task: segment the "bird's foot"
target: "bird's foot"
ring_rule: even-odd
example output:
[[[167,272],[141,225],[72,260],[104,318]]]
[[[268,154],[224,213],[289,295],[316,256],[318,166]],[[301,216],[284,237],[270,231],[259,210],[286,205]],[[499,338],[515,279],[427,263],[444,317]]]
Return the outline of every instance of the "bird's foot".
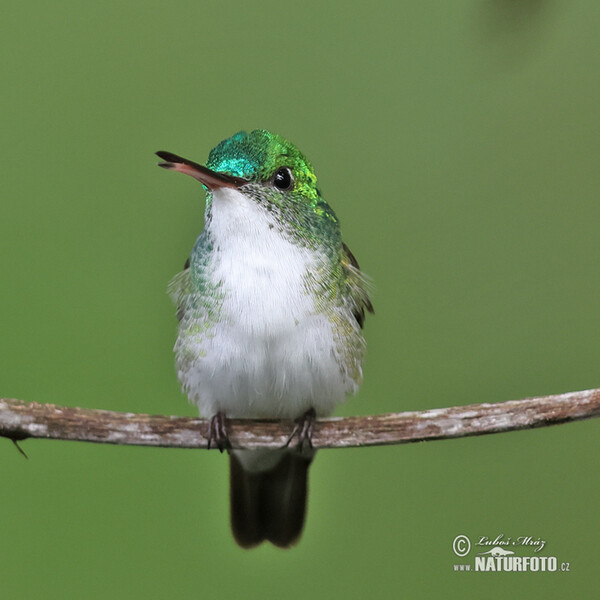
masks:
[[[297,437],[297,441],[296,448],[301,451],[307,451],[313,448],[312,439],[313,430],[316,419],[316,413],[313,407],[305,412],[302,416],[295,420],[295,425],[284,447],[289,447],[294,437]]]
[[[226,418],[223,412],[219,411],[210,419],[208,435],[208,449],[216,446],[222,454],[224,450],[232,448],[229,439],[226,424]]]

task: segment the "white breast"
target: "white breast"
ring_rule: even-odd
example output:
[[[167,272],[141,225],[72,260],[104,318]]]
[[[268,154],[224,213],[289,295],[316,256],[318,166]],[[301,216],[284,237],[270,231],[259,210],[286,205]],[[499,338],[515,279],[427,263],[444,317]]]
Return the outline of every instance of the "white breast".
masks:
[[[306,274],[316,266],[316,258],[313,252],[284,238],[268,211],[236,190],[229,188],[220,188],[213,196],[213,216],[210,225],[211,234],[216,242],[214,281],[222,281],[226,292],[224,308],[231,318],[237,318],[238,325],[248,332],[267,334],[276,334],[290,327],[314,312],[314,299],[306,290]]]

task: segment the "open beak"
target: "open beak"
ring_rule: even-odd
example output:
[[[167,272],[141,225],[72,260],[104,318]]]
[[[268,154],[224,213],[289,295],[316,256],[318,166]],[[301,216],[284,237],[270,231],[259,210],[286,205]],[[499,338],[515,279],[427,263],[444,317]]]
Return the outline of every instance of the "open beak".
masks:
[[[191,176],[199,181],[211,190],[223,187],[237,188],[247,183],[246,179],[214,171],[206,167],[171,153],[163,151],[155,152],[164,162],[157,163],[159,167],[180,172]]]

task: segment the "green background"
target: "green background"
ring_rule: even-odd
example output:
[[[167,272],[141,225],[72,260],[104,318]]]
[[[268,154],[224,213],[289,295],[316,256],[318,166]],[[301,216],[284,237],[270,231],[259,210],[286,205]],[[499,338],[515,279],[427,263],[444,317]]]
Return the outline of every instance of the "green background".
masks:
[[[194,415],[175,379],[172,354],[177,322],[165,286],[182,265],[202,225],[203,192],[194,181],[156,169],[153,151],[165,149],[202,162],[215,143],[241,129],[268,128],[294,141],[313,161],[325,196],[341,217],[345,239],[375,283],[375,314],[365,326],[369,347],[362,391],[337,414],[367,414],[506,400],[600,386],[599,168],[600,12],[597,1],[518,0],[366,3],[326,2],[96,2],[5,2],[0,21],[1,72],[0,395],[24,400],[149,413]],[[5,598],[241,598],[488,597],[593,597],[598,589],[599,422],[589,421],[564,426],[477,438],[382,448],[321,451],[313,467],[308,522],[300,545],[286,552],[265,546],[248,553],[236,547],[229,532],[226,458],[215,452],[119,447],[42,440],[25,442],[26,462],[8,440],[0,440],[0,588]],[[543,553],[571,563],[571,573],[466,574],[453,572],[452,540],[459,534],[540,537],[548,541]]]

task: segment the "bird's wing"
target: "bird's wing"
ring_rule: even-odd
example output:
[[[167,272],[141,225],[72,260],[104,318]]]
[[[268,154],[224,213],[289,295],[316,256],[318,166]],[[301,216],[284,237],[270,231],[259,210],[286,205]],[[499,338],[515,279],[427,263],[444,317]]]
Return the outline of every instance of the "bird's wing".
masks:
[[[168,293],[177,308],[177,317],[180,322],[183,318],[185,309],[185,300],[190,291],[190,271],[189,269],[190,261],[188,257],[184,266],[184,270],[176,274],[171,280],[168,285]]]
[[[360,271],[359,265],[355,257],[346,244],[342,244],[342,266],[346,275],[346,282],[350,289],[350,295],[354,303],[354,308],[353,313],[360,327],[362,328],[365,320],[365,310],[374,314],[374,310],[368,294],[369,288],[371,286],[370,281],[365,274]]]

